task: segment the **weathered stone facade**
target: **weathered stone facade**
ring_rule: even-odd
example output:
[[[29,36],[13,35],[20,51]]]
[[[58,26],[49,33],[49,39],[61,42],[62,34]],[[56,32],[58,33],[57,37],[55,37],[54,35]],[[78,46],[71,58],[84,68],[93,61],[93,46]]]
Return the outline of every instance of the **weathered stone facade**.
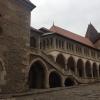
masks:
[[[28,3],[23,0],[5,0],[7,1],[1,0],[0,3],[0,27],[2,31],[0,33],[0,59],[2,60],[4,68],[5,73],[4,78],[5,79],[1,81],[5,81],[3,85],[2,83],[0,87],[1,88],[1,92],[6,92],[21,91],[24,85],[23,81],[25,81],[25,74],[24,70],[26,69],[28,63],[28,59],[27,54],[29,46],[30,28],[30,13],[33,7],[31,7],[32,5],[28,4]],[[29,7],[28,7],[29,5],[31,6]]]
[[[99,34],[95,28],[94,28],[92,24],[89,25],[87,30],[86,37],[82,37],[77,35],[74,35],[74,33],[68,31],[54,25],[50,29],[42,28],[38,30],[31,27],[30,26],[30,14],[31,10],[35,7],[29,0],[6,0],[6,2],[2,0],[1,2],[0,0],[0,48],[1,46],[0,53],[0,93],[13,93],[20,92],[22,93],[26,91],[31,91],[31,89],[46,89],[60,87],[65,87],[82,84],[91,83],[95,82],[100,81],[100,32]]]

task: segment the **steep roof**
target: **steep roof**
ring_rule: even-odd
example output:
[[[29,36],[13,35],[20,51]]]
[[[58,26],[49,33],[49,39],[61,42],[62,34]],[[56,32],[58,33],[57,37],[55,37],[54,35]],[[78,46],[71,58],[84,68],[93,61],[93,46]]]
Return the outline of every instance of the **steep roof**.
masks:
[[[92,24],[90,23],[88,26],[87,30],[86,35],[85,37],[89,39],[92,43],[95,43],[99,38],[100,40],[100,33],[98,33],[98,32]]]
[[[64,29],[54,25],[50,28],[50,31],[54,32],[68,38],[76,41],[86,45],[94,48],[94,45],[93,44],[89,39],[76,34]]]

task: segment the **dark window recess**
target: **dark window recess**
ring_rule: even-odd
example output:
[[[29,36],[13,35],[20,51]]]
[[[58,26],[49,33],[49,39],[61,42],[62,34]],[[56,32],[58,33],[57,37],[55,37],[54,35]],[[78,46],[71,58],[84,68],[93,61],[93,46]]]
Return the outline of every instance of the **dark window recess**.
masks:
[[[0,16],[1,17],[2,17],[1,13]]]
[[[1,35],[3,31],[2,27],[0,27],[0,35]]]

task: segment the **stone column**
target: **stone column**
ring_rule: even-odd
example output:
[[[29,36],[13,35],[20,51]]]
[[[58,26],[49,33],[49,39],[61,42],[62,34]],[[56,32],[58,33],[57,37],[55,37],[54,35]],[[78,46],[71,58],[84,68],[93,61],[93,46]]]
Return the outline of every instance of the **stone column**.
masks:
[[[74,65],[75,69],[75,75],[79,76],[78,75],[77,64],[75,60],[75,67]]]
[[[66,41],[64,41],[64,50],[66,50]]]
[[[46,89],[50,88],[49,83],[49,75],[47,71],[45,78],[45,87]]]
[[[67,63],[68,63],[66,59],[65,66],[65,71],[69,70],[68,69],[68,67]]]
[[[61,86],[64,87],[65,87],[65,83],[64,85],[65,81],[65,79],[66,78],[62,77],[62,81]]]
[[[92,78],[94,78],[93,73],[93,66],[91,66],[91,72]]]

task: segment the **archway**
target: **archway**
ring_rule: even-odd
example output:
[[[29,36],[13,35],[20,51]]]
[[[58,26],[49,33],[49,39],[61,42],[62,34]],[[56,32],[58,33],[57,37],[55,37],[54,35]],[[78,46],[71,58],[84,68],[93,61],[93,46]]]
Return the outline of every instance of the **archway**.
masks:
[[[83,77],[84,75],[84,69],[83,62],[80,58],[77,63],[77,70],[79,77]]]
[[[93,77],[98,77],[97,65],[96,63],[93,63]]]
[[[88,77],[92,77],[92,73],[90,72],[92,71],[90,62],[88,60],[85,65],[86,75]]]
[[[69,57],[67,65],[68,65],[68,70],[70,70],[75,73],[75,62],[73,57]]]
[[[49,76],[49,82],[50,88],[62,87],[61,86],[61,77],[58,73],[54,71],[55,72],[51,72]]]
[[[34,62],[31,66],[29,73],[28,81],[29,87],[30,88],[36,89],[45,88],[45,71],[43,63],[39,61],[35,61],[37,62]]]
[[[65,68],[65,59],[63,55],[61,54],[59,54],[56,59],[57,64],[62,68]]]
[[[64,81],[66,82],[64,83],[66,87],[67,87],[75,85],[75,83],[73,79],[72,78],[68,78]]]

